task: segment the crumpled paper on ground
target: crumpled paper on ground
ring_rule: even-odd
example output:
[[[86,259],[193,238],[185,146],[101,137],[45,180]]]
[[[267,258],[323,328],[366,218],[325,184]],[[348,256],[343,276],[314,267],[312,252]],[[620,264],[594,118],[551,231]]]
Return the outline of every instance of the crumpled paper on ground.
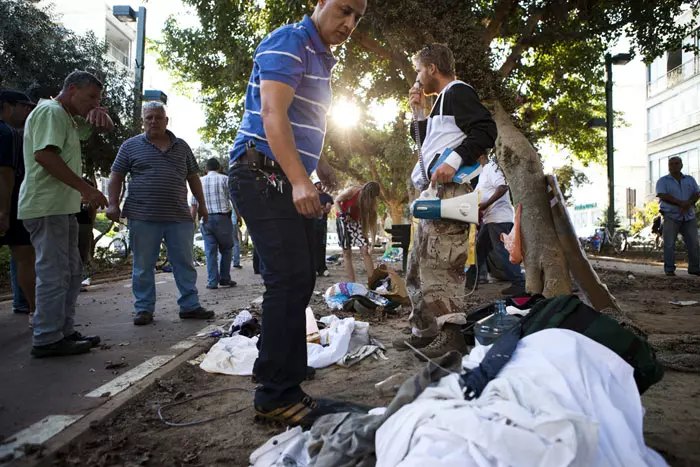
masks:
[[[204,359],[200,364],[200,368],[210,373],[233,375],[248,376],[252,375],[254,363],[258,356],[257,341],[257,337],[250,338],[239,335],[220,339],[209,351]]]

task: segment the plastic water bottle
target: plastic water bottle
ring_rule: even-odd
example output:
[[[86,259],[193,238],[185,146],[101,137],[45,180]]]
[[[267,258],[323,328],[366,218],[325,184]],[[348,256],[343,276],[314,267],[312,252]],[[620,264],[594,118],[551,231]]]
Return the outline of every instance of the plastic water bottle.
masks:
[[[476,341],[481,345],[489,345],[496,341],[500,335],[508,331],[520,321],[520,318],[507,314],[505,300],[497,300],[494,305],[495,311],[492,315],[476,325],[474,332]]]

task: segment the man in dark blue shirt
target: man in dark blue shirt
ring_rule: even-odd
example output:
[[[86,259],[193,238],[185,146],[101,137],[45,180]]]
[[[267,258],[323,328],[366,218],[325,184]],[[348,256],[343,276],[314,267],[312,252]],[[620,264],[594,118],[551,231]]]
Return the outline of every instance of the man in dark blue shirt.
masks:
[[[319,0],[311,17],[305,16],[301,22],[284,26],[272,32],[260,44],[255,52],[242,121],[230,155],[229,185],[234,203],[244,219],[262,264],[261,271],[265,286],[260,352],[254,368],[256,378],[260,384],[255,393],[254,404],[258,416],[291,425],[310,425],[319,416],[340,410],[349,411],[336,403],[307,396],[300,386],[307,373],[305,310],[313,293],[316,277],[314,252],[316,243],[315,219],[323,214],[318,193],[309,176],[315,169],[323,185],[334,185],[335,179],[332,170],[320,160],[326,128],[326,116],[331,104],[331,73],[336,61],[330,49],[348,40],[366,10],[367,0]]]

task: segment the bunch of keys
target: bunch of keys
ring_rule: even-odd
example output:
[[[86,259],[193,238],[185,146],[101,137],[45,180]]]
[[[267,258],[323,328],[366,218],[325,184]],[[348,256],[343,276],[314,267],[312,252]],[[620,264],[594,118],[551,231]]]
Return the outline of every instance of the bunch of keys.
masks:
[[[274,173],[269,174],[265,173],[267,180],[269,185],[277,190],[281,195],[283,192],[283,187],[285,180],[281,177]]]

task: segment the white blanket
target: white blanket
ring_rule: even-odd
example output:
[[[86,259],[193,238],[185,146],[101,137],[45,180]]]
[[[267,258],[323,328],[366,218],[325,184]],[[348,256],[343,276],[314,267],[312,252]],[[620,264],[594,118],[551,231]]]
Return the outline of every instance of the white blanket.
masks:
[[[643,412],[640,399],[633,377],[633,368],[607,348],[579,334],[567,330],[551,329],[532,334],[521,341],[511,360],[494,380],[489,383],[480,397],[472,402],[463,399],[456,374],[443,378],[437,387],[429,388],[413,403],[402,408],[379,428],[376,437],[377,467],[476,466],[664,466],[666,461],[645,445],[643,437]]]

